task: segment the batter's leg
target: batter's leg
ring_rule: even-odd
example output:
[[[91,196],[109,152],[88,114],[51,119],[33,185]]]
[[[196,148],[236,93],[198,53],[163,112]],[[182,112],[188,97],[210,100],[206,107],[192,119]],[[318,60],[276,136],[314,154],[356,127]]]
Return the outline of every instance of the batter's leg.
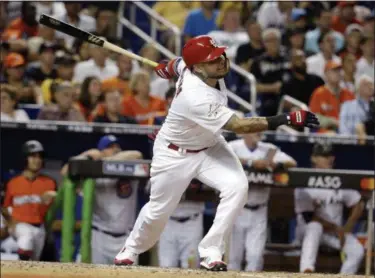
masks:
[[[263,270],[263,258],[264,252],[267,236],[267,207],[263,207],[255,211],[250,212],[254,215],[254,221],[247,233],[246,238],[246,266],[245,271],[259,271]]]
[[[178,267],[179,263],[179,256],[177,240],[176,239],[178,231],[175,230],[173,225],[172,220],[169,220],[165,228],[160,237],[158,248],[158,258],[160,267]]]
[[[156,141],[154,147],[154,156],[151,167],[151,177],[150,181],[151,185],[150,200],[141,210],[131,233],[126,241],[124,246],[115,258],[115,264],[121,265],[124,264],[128,265],[132,264],[137,255],[146,251],[152,247],[158,240],[167,222],[169,217],[176,208],[181,199],[183,193],[195,175],[198,164],[196,160],[198,154],[181,154],[164,146],[160,146],[161,143]]]
[[[220,193],[220,200],[213,224],[208,232],[199,245],[199,254],[202,259],[201,266],[206,268],[210,265],[210,261],[217,261],[222,262],[222,257],[225,251],[225,241],[228,237],[235,220],[246,203],[248,190],[248,181],[240,162],[234,153],[229,147],[226,142],[221,142],[208,151],[208,156],[201,166],[201,170],[197,177],[201,182],[219,191]]]
[[[301,252],[300,267],[300,272],[305,272],[308,270],[315,271],[315,265],[322,236],[323,232],[323,228],[321,224],[314,221],[307,224],[305,228],[304,235],[302,242]]]
[[[247,228],[239,224],[237,218],[237,220],[233,227],[230,238],[229,262],[228,267],[229,270],[235,270],[240,271],[242,268],[242,263],[244,255],[245,247],[245,237],[247,229]]]

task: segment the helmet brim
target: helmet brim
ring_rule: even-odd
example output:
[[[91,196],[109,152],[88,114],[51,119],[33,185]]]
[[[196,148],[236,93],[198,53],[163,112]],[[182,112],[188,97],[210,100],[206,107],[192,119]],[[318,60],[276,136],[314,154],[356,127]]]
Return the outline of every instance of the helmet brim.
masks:
[[[216,47],[206,58],[203,62],[209,62],[214,60],[218,58],[222,55],[223,55],[223,54],[227,48],[228,47],[222,46],[218,47]]]

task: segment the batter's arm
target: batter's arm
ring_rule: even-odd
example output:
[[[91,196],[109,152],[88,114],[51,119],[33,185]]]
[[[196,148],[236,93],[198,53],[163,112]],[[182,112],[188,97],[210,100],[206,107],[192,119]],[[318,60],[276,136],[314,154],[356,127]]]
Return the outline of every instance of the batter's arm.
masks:
[[[288,124],[286,115],[282,115],[271,117],[257,117],[243,118],[239,118],[235,113],[222,128],[239,134],[250,133],[261,132],[270,129],[270,120],[277,121],[278,126],[284,124]]]

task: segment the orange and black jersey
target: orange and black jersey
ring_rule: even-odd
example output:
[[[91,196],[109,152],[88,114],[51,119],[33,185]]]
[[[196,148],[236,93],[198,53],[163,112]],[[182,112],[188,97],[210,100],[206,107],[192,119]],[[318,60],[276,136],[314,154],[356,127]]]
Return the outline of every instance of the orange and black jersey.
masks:
[[[6,187],[6,192],[5,196],[4,207],[12,207],[12,217],[15,221],[33,224],[39,224],[43,223],[49,206],[42,203],[41,195],[47,191],[55,191],[57,186],[55,180],[45,175],[38,175],[34,180],[30,180],[23,175],[18,175],[9,180]]]

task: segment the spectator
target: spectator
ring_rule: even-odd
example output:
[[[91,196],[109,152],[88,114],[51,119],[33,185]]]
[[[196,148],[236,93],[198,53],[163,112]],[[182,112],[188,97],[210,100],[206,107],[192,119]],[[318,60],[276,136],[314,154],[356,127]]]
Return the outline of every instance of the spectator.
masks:
[[[47,14],[55,16],[61,16],[66,13],[66,9],[65,8],[64,3],[60,2],[52,2],[46,1],[42,1],[40,2],[36,2],[36,12],[37,18],[41,18],[39,17],[43,14]]]
[[[159,51],[155,48],[153,44],[149,43],[147,43],[143,45],[139,52],[140,57],[144,57],[152,61],[156,61],[156,62],[160,61],[161,56],[160,55]],[[152,66],[147,65],[143,63],[141,63],[140,68],[148,72],[151,78],[151,82],[155,80],[155,79],[159,79],[157,75],[155,74]]]
[[[175,87],[171,87],[167,92],[165,97],[166,103],[166,110],[164,111],[159,112],[149,119],[148,125],[162,125],[164,122],[168,113],[168,111],[171,105],[176,91]],[[151,134],[151,137],[149,136],[151,139],[152,135]],[[154,137],[153,140],[155,139]]]
[[[21,17],[14,19],[7,27],[2,35],[2,40],[15,40],[22,39],[24,40],[37,35],[38,31],[38,23],[36,19],[36,8],[34,3],[28,2],[23,2],[21,9]]]
[[[305,32],[307,29],[307,14],[305,9],[301,8],[293,8],[292,11],[291,16],[292,24],[292,28],[299,29],[303,30]]]
[[[347,28],[345,32],[345,48],[340,51],[339,56],[340,56],[342,60],[348,53],[355,55],[358,60],[361,56],[360,41],[361,43],[363,32],[363,27],[358,24],[352,24],[347,27]]]
[[[216,23],[218,12],[215,8],[215,2],[211,1],[201,1],[201,8],[191,11],[188,15],[186,19],[183,32],[184,36],[185,42],[191,38],[201,35],[204,35],[212,31],[217,29]]]
[[[19,260],[39,260],[41,254],[43,249],[46,236],[46,231],[44,225],[46,214],[56,194],[56,182],[49,177],[42,174],[44,155],[44,149],[41,143],[34,140],[25,142],[22,148],[23,163],[24,167],[23,172],[9,180],[6,187],[6,193],[2,213],[9,226],[10,234],[17,240]],[[12,209],[11,214],[8,209],[10,206]]]
[[[346,89],[354,93],[355,91],[355,87],[354,85],[355,81],[356,63],[356,57],[352,54],[347,54],[343,59],[343,64],[342,62],[343,68],[343,74],[342,78],[340,82],[340,87],[344,89]]]
[[[364,37],[361,43],[361,49],[363,54],[361,58],[358,61],[356,65],[356,76],[357,78],[362,75],[367,75],[371,77],[375,77],[374,67],[375,69],[374,48],[374,36],[370,37]]]
[[[331,29],[332,21],[332,12],[326,9],[322,9],[319,14],[317,22],[317,27],[313,30],[307,32],[305,36],[305,52],[308,54],[317,54],[320,50],[319,37],[320,39],[322,33],[323,34],[330,32],[334,38],[335,44],[334,52],[340,51],[344,46],[345,40],[343,34],[342,34]]]
[[[15,53],[10,53],[4,58],[5,78],[5,82],[9,85],[14,88],[17,93],[17,98],[19,103],[26,103],[33,104],[38,103],[39,98],[38,97],[38,92],[33,85],[26,78],[24,74],[26,62],[22,55]]]
[[[354,12],[355,1],[340,1],[338,5],[339,8],[338,15],[333,17],[332,22],[332,29],[343,34],[345,33],[346,29],[349,25],[354,23],[359,24],[361,24],[361,22],[355,18],[355,10]]]
[[[119,72],[118,76],[103,80],[102,83],[102,88],[103,92],[116,90],[120,92],[123,97],[125,97],[129,95],[131,95],[131,91],[129,87],[129,82],[131,75],[133,67],[132,64],[132,60],[130,57],[123,55],[119,55],[117,58],[117,66],[119,70]]]
[[[51,84],[54,82],[68,81],[71,82],[73,78],[74,68],[76,64],[76,60],[73,56],[66,52],[62,51],[57,51],[55,54],[55,63],[57,76],[56,79],[48,78],[42,82],[41,87],[43,98],[44,104],[50,104],[52,100],[51,99]]]
[[[272,28],[284,29],[288,23],[289,23],[293,7],[294,7],[294,2],[288,1],[276,1],[270,2],[266,1],[261,4],[258,13],[257,20],[263,29],[274,27]]]
[[[260,115],[267,116],[275,115],[277,112],[280,95],[280,90],[282,86],[282,81],[287,69],[288,71],[289,64],[281,48],[281,34],[279,30],[274,28],[270,28],[263,31],[262,37],[265,47],[265,53],[259,57],[255,59],[252,65],[251,70],[257,80],[257,90],[261,104],[260,105]]]
[[[89,45],[91,58],[87,61],[80,62],[75,66],[73,79],[75,82],[82,83],[85,78],[89,76],[94,76],[100,79],[101,81],[110,78],[114,77],[118,75],[118,68],[116,64],[109,58],[108,59],[109,53],[107,49],[91,44]]]
[[[95,31],[96,23],[95,19],[90,16],[86,15],[80,13],[81,11],[82,2],[78,1],[65,1],[64,4],[65,4],[66,14],[56,17],[56,18],[69,24],[77,27],[88,32],[92,32]],[[64,41],[64,45],[69,49],[71,49],[73,45],[74,39],[73,37],[63,33],[57,31],[56,36],[57,38]]]
[[[218,45],[224,45],[228,47],[226,51],[227,57],[232,60],[235,58],[236,52],[240,45],[249,41],[248,37],[246,33],[243,29],[241,25],[241,10],[234,6],[230,6],[222,12],[224,13],[223,17],[223,21],[222,26],[219,26],[221,30],[215,30],[208,33],[209,36],[215,40]]]
[[[235,60],[235,63],[238,64],[246,70],[250,72],[251,65],[254,58],[259,56],[264,53],[264,48],[262,40],[262,29],[259,23],[255,20],[249,19],[246,23],[246,28],[249,38],[249,42],[241,45],[238,47]]]
[[[361,123],[366,121],[368,118],[370,110],[370,101],[374,96],[374,79],[366,75],[363,75],[356,80],[356,99],[343,103],[340,113],[340,123],[339,130],[340,134],[349,135],[356,135],[356,126]]]
[[[375,123],[374,119],[375,111],[374,97],[370,102],[369,114],[366,121],[359,123],[356,127],[356,136],[357,134],[359,140],[359,144],[365,144],[366,142],[366,137],[369,136],[375,136]]]
[[[315,265],[319,248],[322,244],[328,246],[345,254],[341,264],[340,274],[353,274],[357,273],[362,261],[364,254],[364,247],[353,234],[353,230],[364,210],[364,202],[359,192],[355,190],[312,188],[300,188],[294,190],[295,206],[295,212],[297,215],[297,223],[296,236],[302,243],[301,247],[302,251],[300,261],[300,272],[308,273],[315,272]],[[314,168],[323,170],[330,170],[334,167],[335,156],[331,145],[327,144],[318,143],[314,145],[311,160]],[[343,211],[345,207],[351,211],[345,223]],[[319,181],[314,183],[318,185]]]
[[[330,32],[326,33],[322,33],[319,38],[318,43],[321,51],[316,54],[307,58],[307,72],[313,74],[317,75],[324,79],[324,69],[327,62],[328,61],[332,60],[337,63],[341,63],[340,57],[336,56],[334,53],[335,48],[335,44],[334,40],[333,33]]]
[[[321,132],[331,131],[336,132],[339,126],[339,122],[338,122],[340,110],[340,106],[346,101],[354,99],[354,94],[346,89],[341,89],[339,84],[340,82],[340,78],[341,64],[337,63],[333,61],[328,61],[325,67],[325,78],[326,84],[323,86],[317,88],[313,93],[310,100],[309,106],[311,111],[317,115],[319,119],[321,128]]]
[[[53,98],[55,103],[44,106],[40,111],[37,118],[39,120],[62,121],[75,121],[79,122],[81,121],[85,121],[84,117],[79,110],[73,107],[73,102],[75,91],[75,89],[71,83],[66,81],[59,83],[53,83],[51,87],[51,91],[53,92]]]
[[[16,93],[11,90],[4,84],[0,86],[1,92],[1,101],[0,103],[1,107],[1,111],[0,120],[3,122],[7,121],[22,122],[28,122],[29,118],[26,112],[22,109],[16,109],[17,103],[17,98]]]
[[[152,8],[156,12],[169,21],[179,27],[179,29],[183,29],[185,21],[191,9],[195,8],[199,8],[200,4],[199,2],[191,1],[193,2],[187,1],[173,1],[169,2],[161,1],[157,1]],[[165,30],[165,26],[160,26],[160,30]]]
[[[91,76],[87,76],[84,80],[81,86],[80,95],[78,102],[79,108],[80,111],[87,121],[89,119],[92,112],[101,101],[102,101],[103,97],[101,89],[101,84],[98,78]]]
[[[108,123],[115,123],[134,124],[138,124],[133,118],[121,115],[121,104],[123,96],[116,89],[111,91],[106,91],[104,94],[104,101],[103,105],[98,105],[93,114],[93,122]]]
[[[48,78],[53,79],[57,79],[57,72],[54,66],[55,57],[55,53],[57,46],[51,44],[43,43],[39,49],[39,59],[40,63],[35,64],[37,65],[32,66],[27,69],[26,74],[27,78],[35,82],[39,87],[43,81]]]
[[[324,85],[324,81],[319,76],[312,74],[307,73],[307,68],[305,55],[302,50],[293,50],[291,53],[291,65],[290,78],[283,83],[281,90],[281,95],[288,95],[308,105],[311,96],[314,90],[318,87]]]
[[[97,10],[95,15],[96,21],[96,32],[95,30],[96,35],[106,37],[116,37],[116,31],[117,33],[116,25],[113,24],[112,19],[114,17],[116,17],[116,14],[112,11],[109,9],[103,8]]]
[[[305,33],[303,29],[298,28],[294,28],[292,29],[288,29],[285,34],[286,40],[286,45],[288,49],[288,53],[292,53],[293,50],[299,50],[303,51],[304,47],[304,45]]]
[[[127,97],[122,101],[123,107],[122,115],[129,116],[135,118],[139,124],[147,124],[150,118],[153,117],[156,112],[165,111],[166,109],[166,105],[165,101],[150,95],[150,77],[148,73],[144,71],[139,71],[132,76],[130,83],[130,87],[133,93],[133,95]]]
[[[374,36],[375,30],[375,9],[370,15],[366,16],[364,20],[363,27],[364,36],[369,37],[370,37]]]

